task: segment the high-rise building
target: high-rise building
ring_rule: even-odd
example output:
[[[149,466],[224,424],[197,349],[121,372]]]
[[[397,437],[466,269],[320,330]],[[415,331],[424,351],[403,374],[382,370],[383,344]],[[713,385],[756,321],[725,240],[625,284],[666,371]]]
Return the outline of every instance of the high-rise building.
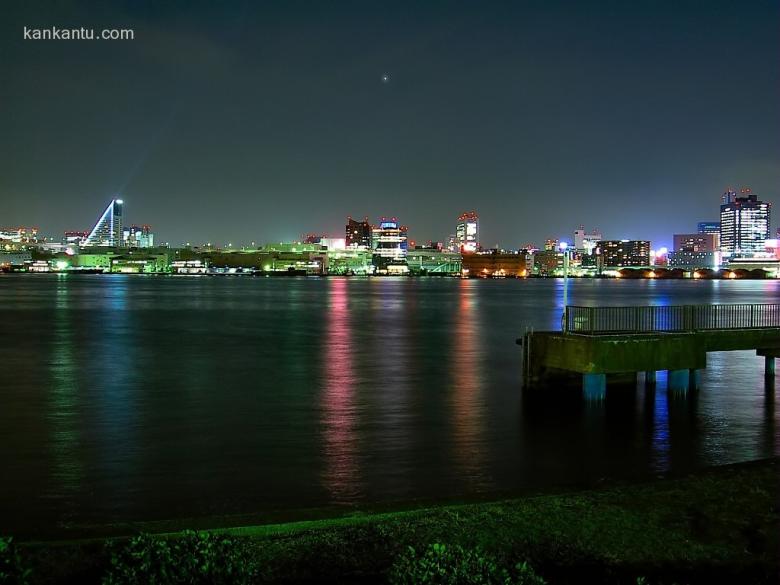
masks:
[[[713,252],[718,251],[720,247],[719,238],[719,234],[711,233],[698,233],[694,234],[674,234],[673,238],[674,242],[674,251],[699,252]]]
[[[603,240],[598,242],[596,253],[598,257],[598,261],[601,268],[640,267],[650,266],[650,242],[642,240],[640,241],[624,240]]]
[[[472,253],[479,249],[479,222],[477,213],[474,211],[462,213],[458,218],[456,226],[456,244],[460,252]]]
[[[407,241],[407,227],[399,224],[396,218],[386,218],[382,217],[379,225],[372,228],[371,240],[373,248],[373,257],[375,266],[381,271],[388,270],[390,265],[405,266],[408,246]]]
[[[758,200],[757,196],[748,188],[742,188],[739,195],[729,189],[723,196],[724,203],[720,206],[720,244],[723,255],[731,257],[750,256],[765,250],[765,241],[769,239],[770,229],[770,214],[771,204]]]
[[[348,216],[348,221],[345,230],[345,242],[347,248],[358,248],[371,249],[371,244],[372,228],[367,217],[362,221],[357,221]]]
[[[546,251],[556,251],[560,248],[560,243],[559,239],[555,238],[549,238],[545,240],[544,249]]]
[[[122,225],[122,219],[123,201],[120,199],[114,199],[109,204],[96,223],[83,243],[83,247],[97,246],[116,247],[122,245],[122,238],[123,234]]]
[[[576,251],[581,253],[590,254],[597,245],[599,241],[603,240],[603,236],[601,232],[595,229],[587,234],[584,227],[582,224],[574,233],[574,246]]]
[[[720,222],[713,222],[698,222],[697,229],[698,233],[703,234],[716,234],[720,235]]]

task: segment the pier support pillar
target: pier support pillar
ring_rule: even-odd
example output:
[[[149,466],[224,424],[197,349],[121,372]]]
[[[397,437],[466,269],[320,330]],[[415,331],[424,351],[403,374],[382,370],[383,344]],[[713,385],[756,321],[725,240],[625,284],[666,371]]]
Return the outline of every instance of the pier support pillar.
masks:
[[[645,385],[647,386],[651,386],[656,384],[656,371],[646,371],[645,374]]]
[[[701,380],[701,371],[697,369],[690,369],[689,372],[689,386],[688,384],[690,390],[697,390],[700,388]]]
[[[777,358],[770,356],[765,356],[765,377],[775,377],[775,365],[776,367],[775,359]]]
[[[668,390],[674,392],[685,392],[689,389],[691,375],[688,369],[682,370],[672,370],[668,371]]]
[[[584,398],[588,401],[603,401],[606,396],[606,374],[583,374],[582,378],[583,392]]]

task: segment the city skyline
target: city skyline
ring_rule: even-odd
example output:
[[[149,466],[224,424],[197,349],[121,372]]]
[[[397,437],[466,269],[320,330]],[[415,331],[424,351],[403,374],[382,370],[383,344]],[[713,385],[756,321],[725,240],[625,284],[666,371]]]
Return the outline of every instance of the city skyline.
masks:
[[[249,241],[244,241],[229,237],[222,241],[200,241],[194,238],[186,239],[179,242],[172,242],[163,237],[157,240],[165,245],[173,247],[207,245],[217,247],[241,248],[283,241],[292,242],[305,240],[307,236],[317,235],[328,238],[339,238],[344,235],[344,221],[338,229],[327,231],[309,226],[295,237],[285,240],[257,237]],[[518,250],[527,248],[530,243],[542,248],[545,241],[556,240],[570,245],[574,244],[579,230],[585,228],[584,223],[567,230],[548,230],[549,236],[537,242],[532,242],[527,238],[514,238],[525,242],[517,246],[506,246],[499,242],[489,244],[477,238],[476,244],[482,249],[499,249]],[[698,221],[689,225],[689,229],[667,234],[656,240],[635,236],[635,228],[628,226],[620,227],[621,235],[612,237],[608,234],[604,239],[621,240],[649,240],[655,248],[663,247],[672,250],[674,234],[683,233],[694,233],[700,225],[714,223],[707,221]],[[413,228],[409,237],[410,243],[423,244],[427,242],[439,242],[447,247],[448,239],[455,236],[462,222],[463,218],[472,214],[479,215],[472,211],[459,213],[452,223],[450,232],[432,237],[415,237]],[[29,222],[15,225],[8,224],[0,225],[3,230],[17,226],[33,228],[44,238],[53,241],[68,238],[69,234],[77,234],[83,231],[69,228],[64,230],[59,234],[52,234],[45,228],[41,229],[41,223]],[[84,233],[89,234],[91,229],[96,229],[115,202],[124,208],[124,199],[117,193],[107,208]],[[371,216],[364,216],[370,227],[376,227],[389,218],[395,220],[395,216],[381,215],[372,220]],[[722,200],[735,193],[728,186],[721,196]],[[348,225],[355,221],[351,214],[344,217]],[[741,190],[760,197],[750,187]],[[598,226],[588,226],[589,230],[603,232]],[[152,227],[144,222],[140,224],[148,230]],[[770,222],[768,233],[773,235]],[[127,226],[138,227],[134,222]]]
[[[513,247],[567,234],[574,225],[595,226],[615,238],[639,238],[668,243],[672,233],[691,231],[691,222],[717,219],[717,198],[727,184],[748,184],[767,201],[775,200],[780,179],[780,119],[777,76],[780,58],[775,27],[780,11],[776,3],[677,3],[664,5],[638,2],[592,13],[587,6],[560,3],[495,5],[490,7],[415,5],[413,21],[402,4],[354,6],[339,3],[299,12],[289,4],[200,6],[188,8],[107,3],[98,10],[73,4],[49,7],[43,17],[31,3],[10,6],[2,24],[6,46],[0,73],[4,78],[0,172],[1,224],[27,224],[48,216],[47,234],[85,228],[82,210],[100,207],[111,192],[133,202],[133,216],[153,222],[166,241],[289,241],[308,229],[338,234],[345,214],[396,215],[407,219],[415,240],[440,239],[451,233],[451,215],[478,207],[483,245]],[[24,40],[22,29],[54,22],[61,26],[111,25],[135,30],[134,40],[102,43]]]

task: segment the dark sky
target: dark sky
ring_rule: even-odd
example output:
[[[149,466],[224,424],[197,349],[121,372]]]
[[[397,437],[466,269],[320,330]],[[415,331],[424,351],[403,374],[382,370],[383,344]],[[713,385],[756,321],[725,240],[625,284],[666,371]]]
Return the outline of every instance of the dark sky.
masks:
[[[606,237],[651,238],[655,245],[671,244],[671,233],[695,230],[696,221],[715,219],[724,187],[748,185],[765,200],[780,202],[780,1],[458,2],[253,2],[3,2],[0,32],[0,225],[35,224],[48,234],[89,227],[115,191],[125,198],[126,221],[152,224],[161,241],[287,241],[307,232],[343,233],[344,216],[398,215],[416,241],[446,238],[461,211],[475,209],[480,214],[482,243],[507,247],[569,235],[580,223],[601,229]],[[134,28],[134,41],[23,41],[23,27]]]

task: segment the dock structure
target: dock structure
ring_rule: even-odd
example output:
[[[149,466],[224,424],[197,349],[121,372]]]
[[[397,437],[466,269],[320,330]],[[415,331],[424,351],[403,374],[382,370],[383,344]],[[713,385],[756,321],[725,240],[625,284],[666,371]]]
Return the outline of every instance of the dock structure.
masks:
[[[625,381],[628,376],[634,383],[641,374],[646,385],[655,385],[657,371],[668,371],[668,390],[675,392],[684,392],[699,385],[700,373],[706,366],[708,352],[746,350],[756,350],[757,354],[765,357],[765,375],[769,386],[774,383],[775,359],[780,356],[780,304],[721,304],[703,305],[610,307],[565,306],[561,331],[528,331],[518,342],[523,348],[523,377],[525,388],[547,386],[575,376],[580,377],[584,395],[588,399],[602,400],[605,396],[607,384],[611,379]]]

